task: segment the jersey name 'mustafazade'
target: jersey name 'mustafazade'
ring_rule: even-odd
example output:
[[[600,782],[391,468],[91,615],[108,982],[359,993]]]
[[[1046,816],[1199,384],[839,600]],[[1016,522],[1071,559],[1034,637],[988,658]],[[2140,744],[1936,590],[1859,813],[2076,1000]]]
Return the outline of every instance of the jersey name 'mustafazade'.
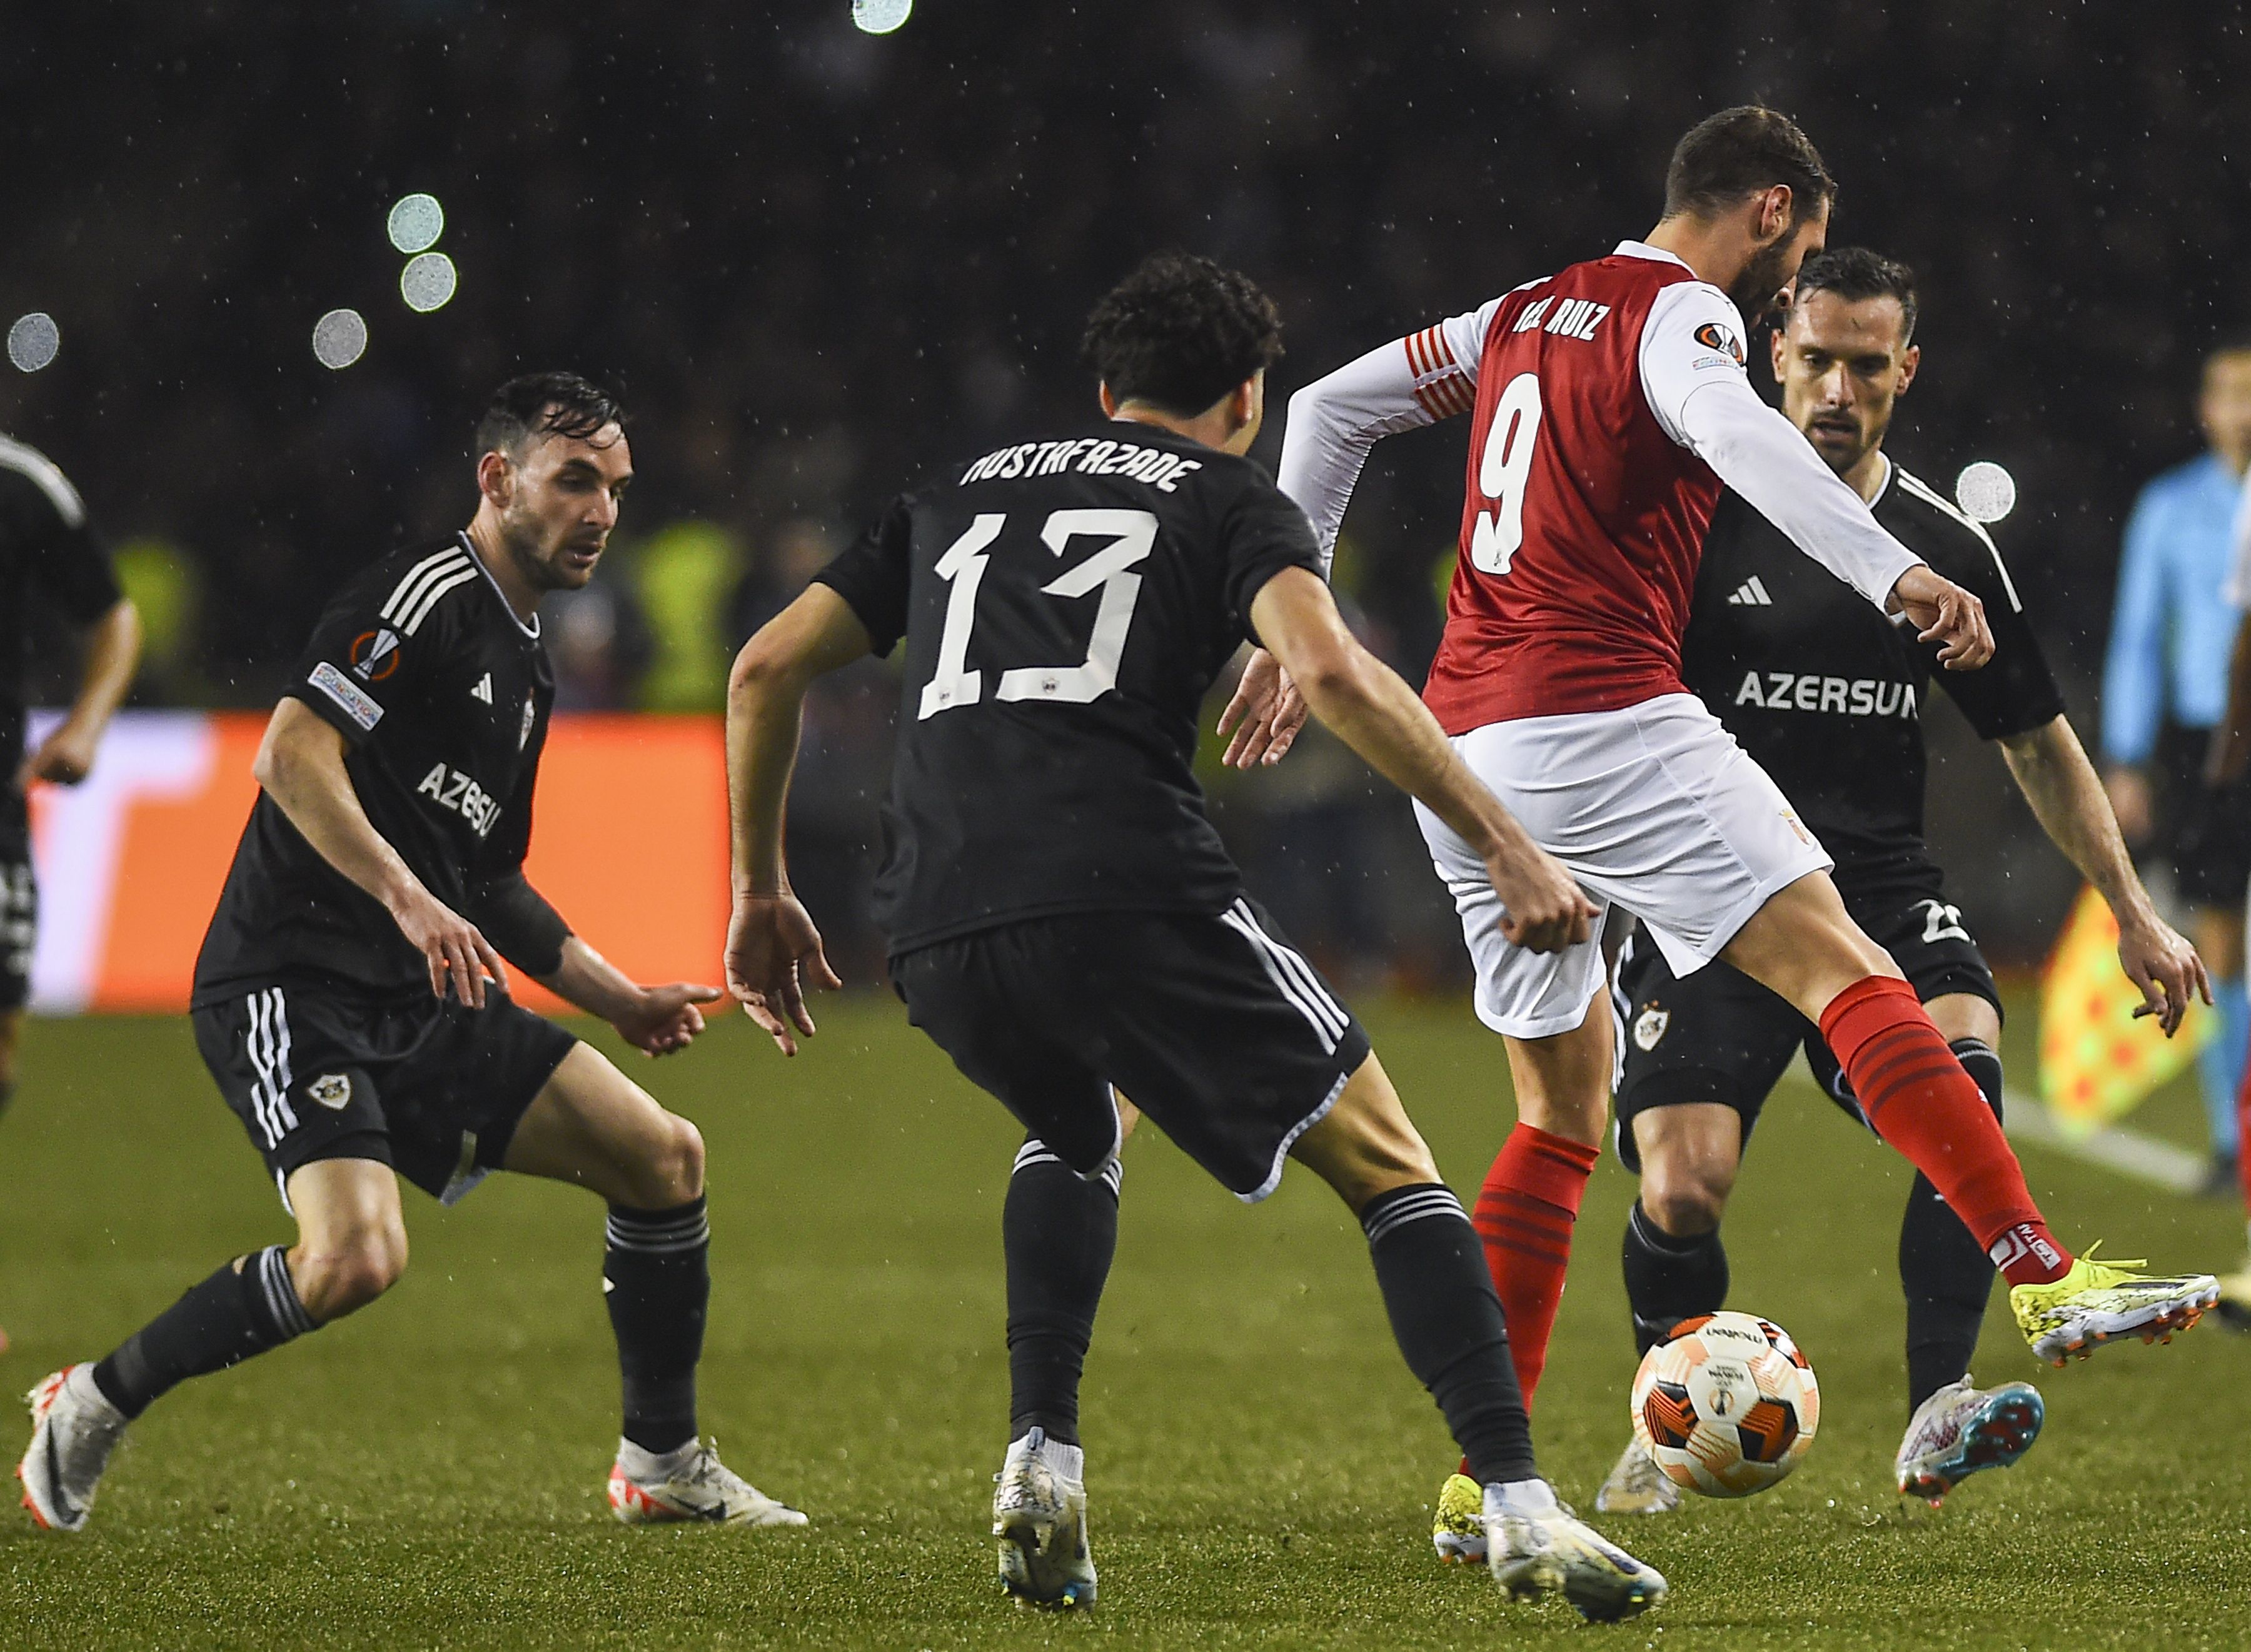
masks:
[[[1310,524],[1258,465],[1142,423],[1116,420],[1088,431],[1002,447],[898,501],[818,577],[853,607],[881,655],[906,639],[900,728],[874,909],[895,954],[984,927],[1053,913],[1132,909],[1220,912],[1240,892],[1240,879],[1207,817],[1191,767],[1202,696],[1248,632],[1250,599],[1280,569],[1321,567]]]

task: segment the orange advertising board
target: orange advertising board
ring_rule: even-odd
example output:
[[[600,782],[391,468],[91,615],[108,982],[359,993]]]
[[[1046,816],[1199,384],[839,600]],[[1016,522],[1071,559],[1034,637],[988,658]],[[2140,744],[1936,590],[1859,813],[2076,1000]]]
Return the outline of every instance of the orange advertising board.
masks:
[[[182,1010],[187,1003],[195,955],[256,790],[250,767],[266,721],[262,715],[149,712],[121,715],[107,738],[94,774],[77,789],[42,788],[32,798],[35,857],[41,884],[41,931],[33,964],[33,1005],[45,1011]],[[528,876],[583,936],[627,974],[646,982],[693,979],[717,984],[727,910],[727,831],[722,729],[715,717],[558,716],[551,730],[537,792]],[[511,983],[523,1003],[553,1009],[556,1000],[519,975]]]

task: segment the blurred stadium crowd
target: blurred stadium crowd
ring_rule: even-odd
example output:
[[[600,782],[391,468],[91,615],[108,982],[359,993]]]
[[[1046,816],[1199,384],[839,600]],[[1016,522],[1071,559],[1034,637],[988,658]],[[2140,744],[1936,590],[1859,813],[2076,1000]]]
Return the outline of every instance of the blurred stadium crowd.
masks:
[[[390,543],[467,520],[469,425],[489,387],[519,369],[564,365],[620,382],[634,408],[638,482],[604,577],[549,619],[567,708],[714,709],[729,652],[899,485],[1008,434],[1090,413],[1076,331],[1090,298],[1153,245],[1181,244],[1244,267],[1278,295],[1290,328],[1281,392],[1361,349],[1646,228],[1666,146],[1712,107],[1764,100],[1801,118],[1843,185],[1832,240],[1870,243],[1922,273],[1926,360],[1892,449],[1943,489],[1972,458],[2005,463],[2023,502],[1998,531],[2088,738],[2121,524],[2142,481],[2195,451],[2195,373],[2212,340],[2251,317],[2251,220],[2239,208],[2251,38],[2223,7],[2022,9],[1987,0],[1879,7],[1561,5],[1095,3],[1008,9],[926,0],[896,36],[856,34],[845,0],[769,9],[702,3],[583,11],[425,0],[280,10],[218,0],[98,30],[68,7],[17,17],[0,76],[17,137],[0,318],[44,309],[61,324],[60,356],[35,376],[0,369],[0,427],[51,453],[86,493],[150,628],[142,704],[263,704],[328,590]],[[1350,981],[1362,966],[1417,980],[1452,972],[1459,947],[1404,809],[1334,746],[1315,743],[1219,803],[1252,879],[1299,939]],[[1369,640],[1419,681],[1459,510],[1459,430],[1391,443],[1362,490],[1338,576]],[[2037,956],[2072,885],[1993,760],[1942,713],[1933,834],[1999,958]],[[885,675],[871,664],[817,705],[793,825],[793,857],[825,917],[860,909],[889,738]],[[402,305],[384,213],[410,190],[442,199],[459,295],[428,316]],[[333,373],[309,350],[313,320],[342,305],[369,318],[366,355]]]

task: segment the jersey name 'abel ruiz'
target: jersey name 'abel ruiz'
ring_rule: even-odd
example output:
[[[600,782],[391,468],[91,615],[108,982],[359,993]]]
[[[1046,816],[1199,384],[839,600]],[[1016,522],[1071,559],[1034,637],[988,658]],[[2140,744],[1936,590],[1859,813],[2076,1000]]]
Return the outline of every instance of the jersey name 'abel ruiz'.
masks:
[[[1984,603],[1997,648],[1981,670],[1953,672],[1936,665],[1936,646],[1919,643],[1906,621],[1887,620],[1850,587],[1803,555],[1738,495],[1723,494],[1705,543],[1683,649],[1684,677],[1774,780],[1837,862],[1839,879],[1919,864],[1928,857],[1922,840],[1926,767],[1921,707],[1936,678],[1984,739],[2031,732],[2063,713],[2064,705],[2005,566],[1987,531],[1894,463],[1871,508],[1879,523],[1941,574],[1974,592]]]

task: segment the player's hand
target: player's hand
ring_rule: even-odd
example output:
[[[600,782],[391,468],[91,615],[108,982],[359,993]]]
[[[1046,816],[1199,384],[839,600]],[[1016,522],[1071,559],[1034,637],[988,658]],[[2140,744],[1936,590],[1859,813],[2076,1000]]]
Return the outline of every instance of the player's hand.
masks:
[[[2122,922],[2118,956],[2124,973],[2144,995],[2144,1003],[2132,1011],[2135,1017],[2156,1016],[2165,1036],[2171,1038],[2180,1025],[2193,991],[2207,1006],[2214,1002],[2206,966],[2193,947],[2171,927],[2152,916]]]
[[[650,1057],[660,1057],[683,1049],[706,1027],[699,1005],[718,1000],[723,995],[717,987],[676,982],[662,986],[642,988],[625,1012],[612,1019],[612,1025],[629,1043]]]
[[[1980,598],[1938,575],[1926,565],[1917,565],[1901,576],[1891,593],[1903,613],[1918,627],[1918,642],[1939,642],[1938,661],[1949,670],[1964,670],[1980,668],[1992,656],[1994,642]]]
[[[1510,942],[1536,953],[1555,953],[1589,940],[1598,912],[1565,867],[1552,856],[1527,843],[1487,857],[1488,877],[1505,909],[1500,931]]]
[[[786,1057],[798,1052],[793,1031],[811,1038],[817,1031],[804,1001],[803,984],[806,980],[833,990],[843,985],[826,960],[820,933],[804,907],[792,893],[774,895],[737,894],[729,929],[724,968],[727,989],[752,1021],[770,1035]]]
[[[507,971],[499,955],[474,925],[419,887],[393,908],[392,915],[405,936],[426,959],[434,995],[442,999],[451,991],[463,1005],[481,1010],[485,1006],[487,982],[505,989]]]
[[[1241,769],[1276,764],[1287,753],[1307,720],[1309,707],[1295,684],[1271,653],[1258,648],[1250,655],[1235,693],[1218,720],[1217,732],[1223,739],[1232,735],[1222,758],[1224,765]]]
[[[73,787],[85,779],[94,764],[98,737],[74,727],[69,721],[58,725],[36,749],[24,756],[13,780],[18,791],[26,791],[34,781]]]

